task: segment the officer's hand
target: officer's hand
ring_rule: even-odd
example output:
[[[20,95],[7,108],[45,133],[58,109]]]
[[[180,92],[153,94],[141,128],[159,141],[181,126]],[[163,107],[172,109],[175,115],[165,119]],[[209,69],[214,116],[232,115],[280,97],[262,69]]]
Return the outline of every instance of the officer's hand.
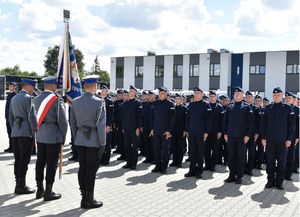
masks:
[[[266,142],[266,139],[264,139],[262,140],[262,144],[265,148],[267,144]]]
[[[143,127],[141,127],[140,130],[143,134]]]
[[[136,136],[139,136],[140,131],[137,127],[136,132]]]
[[[186,131],[186,136],[189,137],[188,131],[187,133]]]
[[[186,132],[184,130],[183,135],[184,138],[186,136]]]
[[[105,150],[105,146],[100,146],[97,153],[98,158],[101,158]]]
[[[170,136],[170,132],[167,131],[163,134],[166,135],[166,140],[168,140]]]
[[[224,138],[226,142],[227,144],[228,142],[228,137],[225,133],[224,136]]]
[[[208,134],[206,132],[203,137],[203,139],[205,142],[208,136]]]
[[[152,129],[149,135],[149,137],[154,136],[154,131]]]
[[[259,135],[260,134],[255,134],[254,138],[254,142],[255,141],[258,139]]]
[[[124,130],[121,131],[124,133]]]
[[[106,126],[106,133],[108,134],[109,133],[111,128],[109,127],[111,126]]]
[[[115,124],[114,122],[113,127],[115,130]]]
[[[218,132],[217,137],[217,139],[221,139],[220,138],[222,134],[221,132]]]
[[[244,139],[244,144],[245,144],[249,141],[249,137],[247,136],[245,136]]]
[[[299,141],[299,139],[296,139],[295,142],[295,147]]]
[[[117,128],[116,128],[117,130],[119,129]]]
[[[290,147],[291,143],[291,141],[287,140],[285,144],[286,146],[286,148]]]

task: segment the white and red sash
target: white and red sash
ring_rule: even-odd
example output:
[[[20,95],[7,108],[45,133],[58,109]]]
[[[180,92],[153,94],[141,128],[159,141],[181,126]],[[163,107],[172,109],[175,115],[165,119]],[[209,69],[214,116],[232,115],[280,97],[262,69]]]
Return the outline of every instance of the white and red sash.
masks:
[[[37,113],[38,125],[35,131],[37,132],[37,131],[39,127],[42,123],[51,106],[58,97],[56,94],[52,93],[48,95],[42,102]]]

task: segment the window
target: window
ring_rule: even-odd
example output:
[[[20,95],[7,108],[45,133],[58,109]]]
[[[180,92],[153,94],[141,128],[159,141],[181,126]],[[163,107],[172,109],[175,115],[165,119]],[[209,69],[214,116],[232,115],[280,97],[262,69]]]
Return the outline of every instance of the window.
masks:
[[[191,77],[195,76],[199,76],[199,65],[190,65],[190,75]]]
[[[183,66],[181,65],[174,65],[174,70],[173,75],[174,77],[178,77],[183,75]]]
[[[164,75],[164,66],[162,65],[157,65],[155,68],[155,76],[158,77],[163,77]]]
[[[135,69],[135,76],[138,77],[143,77],[143,66],[136,66]]]
[[[253,66],[254,65],[250,66],[250,74],[265,74],[265,66],[263,65],[257,65]]]
[[[299,73],[300,70],[299,67],[300,69],[299,65],[295,64],[291,65],[287,65],[287,72],[285,72],[289,74],[293,73],[296,74],[294,73]]]
[[[123,78],[124,76],[124,67],[122,66],[120,67],[116,67],[116,77]]]
[[[240,68],[241,67],[237,66],[237,72],[236,73],[238,77],[240,73]]]
[[[211,64],[210,71],[210,76],[220,76],[220,64]]]

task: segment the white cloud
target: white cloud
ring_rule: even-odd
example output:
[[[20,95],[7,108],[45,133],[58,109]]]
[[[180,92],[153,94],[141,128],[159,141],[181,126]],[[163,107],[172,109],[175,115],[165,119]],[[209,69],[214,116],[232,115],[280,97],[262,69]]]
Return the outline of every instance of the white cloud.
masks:
[[[0,21],[2,21],[2,24],[4,20],[10,18],[12,14],[12,13],[9,12],[5,14],[1,15],[1,8],[0,11]]]
[[[11,28],[5,28],[4,31],[7,32],[11,30]]]
[[[224,12],[222,10],[218,10],[214,9],[213,8],[212,13],[218,16],[223,17],[224,16]]]

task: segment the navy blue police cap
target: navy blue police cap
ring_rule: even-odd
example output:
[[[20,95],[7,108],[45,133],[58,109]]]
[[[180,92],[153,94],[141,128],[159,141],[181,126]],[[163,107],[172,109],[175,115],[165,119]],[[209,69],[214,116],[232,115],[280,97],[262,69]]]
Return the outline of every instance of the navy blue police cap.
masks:
[[[167,95],[169,98],[171,96],[168,92]]]
[[[116,97],[113,93],[111,96],[112,97]]]
[[[182,96],[178,93],[176,93],[175,95],[176,97],[180,97]]]
[[[9,82],[9,85],[17,86],[17,83],[15,82]]]
[[[98,92],[98,95],[101,95],[101,92]]]
[[[245,97],[244,99],[243,97],[242,102],[246,102]]]
[[[159,87],[159,92],[164,91],[168,92],[167,91],[169,90],[165,87]]]
[[[148,91],[149,96],[150,94],[154,94],[154,95],[156,94],[152,91]]]
[[[91,75],[87,76],[82,78],[82,79],[84,82],[85,83],[97,83],[98,81],[99,75]]]
[[[143,91],[142,94],[147,95],[149,94],[145,91]]]
[[[182,98],[188,99],[187,98],[183,93]]]
[[[102,85],[102,89],[107,89],[109,88],[105,85]]]
[[[121,93],[122,94],[123,94],[123,90],[117,90],[117,94]]]
[[[217,95],[216,91],[211,91],[210,90],[209,95]]]
[[[135,86],[131,85],[130,84],[130,89],[134,89],[137,93],[137,88]]]
[[[221,100],[219,99],[215,100],[219,103],[221,103]]]
[[[206,99],[210,97],[206,95],[203,95],[203,99]]]
[[[243,89],[240,87],[236,87],[235,90],[235,92],[243,92],[244,93]]]
[[[36,79],[31,79],[23,78],[22,81],[22,83],[26,83],[34,86],[36,85],[37,81]]]
[[[256,94],[255,99],[261,99],[263,98],[259,95],[257,95]]]
[[[220,99],[222,100],[226,98],[230,98],[225,94],[223,95],[221,95]]]
[[[194,93],[196,91],[201,91],[203,93],[202,89],[200,87],[196,86],[194,89]]]
[[[274,87],[273,93],[282,93],[282,91],[280,87],[276,87],[275,89]]]
[[[171,98],[171,101],[174,102],[176,100],[173,98]]]
[[[244,95],[249,95],[253,96],[253,95],[250,91],[246,91],[246,94]]]
[[[45,83],[43,84],[57,84],[58,82],[58,77],[56,76],[51,76],[49,77],[44,78],[41,80]]]
[[[191,98],[194,98],[194,94],[191,94]]]
[[[288,96],[293,96],[291,97],[296,98],[296,94],[295,96],[292,92],[286,92],[285,96],[287,97]]]
[[[129,91],[128,90],[124,90],[123,93],[126,94],[124,93],[129,93]]]
[[[266,96],[265,98],[264,96],[263,101],[269,101],[269,100]]]

